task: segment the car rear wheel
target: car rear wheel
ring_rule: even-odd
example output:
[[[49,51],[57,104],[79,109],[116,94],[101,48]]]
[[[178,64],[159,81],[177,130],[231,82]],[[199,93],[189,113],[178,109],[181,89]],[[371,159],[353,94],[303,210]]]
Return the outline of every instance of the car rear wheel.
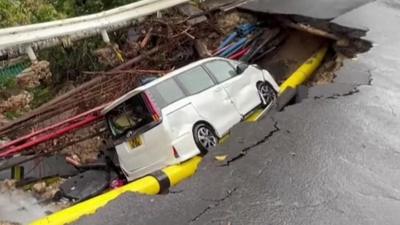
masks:
[[[265,82],[257,84],[257,88],[259,93],[262,101],[262,106],[266,107],[273,103],[276,99],[276,94],[275,90],[267,83]]]
[[[194,139],[197,146],[203,154],[207,153],[211,148],[215,147],[218,143],[218,138],[214,131],[209,125],[202,123],[200,123],[195,126],[193,130]]]

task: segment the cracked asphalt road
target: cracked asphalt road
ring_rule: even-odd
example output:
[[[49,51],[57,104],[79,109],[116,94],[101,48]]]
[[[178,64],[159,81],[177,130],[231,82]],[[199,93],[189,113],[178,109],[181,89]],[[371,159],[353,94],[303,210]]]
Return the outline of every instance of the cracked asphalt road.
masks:
[[[309,97],[300,103],[285,108],[282,112],[272,113],[258,123],[242,123],[233,129],[230,139],[225,144],[206,156],[197,174],[189,180],[171,190],[169,194],[156,196],[142,196],[131,193],[126,194],[102,208],[95,215],[82,218],[77,224],[280,224],[399,224],[400,218],[400,122],[400,81],[398,73],[400,67],[400,32],[397,28],[400,21],[400,4],[393,0],[380,0],[361,5],[336,17],[333,22],[341,25],[369,30],[365,38],[373,42],[375,46],[368,52],[361,55],[355,60],[346,60],[343,68],[338,72],[334,83],[309,89]],[[228,155],[226,161],[220,162],[213,158],[217,155]]]

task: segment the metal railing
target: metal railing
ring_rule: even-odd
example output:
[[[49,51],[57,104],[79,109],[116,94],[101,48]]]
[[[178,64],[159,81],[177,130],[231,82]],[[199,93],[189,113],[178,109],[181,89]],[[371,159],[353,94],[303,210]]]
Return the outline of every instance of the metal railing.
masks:
[[[16,56],[24,54],[28,54],[32,60],[34,57],[32,54],[33,50],[36,50],[50,47],[61,44],[66,41],[74,41],[96,35],[101,34],[106,41],[107,37],[107,31],[111,31],[131,25],[140,18],[145,16],[189,1],[190,0],[143,0],[138,2],[133,3],[109,10],[94,14],[44,23],[0,29],[0,57],[11,56]]]

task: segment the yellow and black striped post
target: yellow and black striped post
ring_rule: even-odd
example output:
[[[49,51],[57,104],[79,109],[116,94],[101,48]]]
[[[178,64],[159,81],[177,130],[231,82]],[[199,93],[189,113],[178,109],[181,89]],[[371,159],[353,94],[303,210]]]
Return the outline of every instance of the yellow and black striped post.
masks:
[[[18,181],[24,178],[24,167],[20,166],[13,166],[11,169],[11,178],[16,180]]]

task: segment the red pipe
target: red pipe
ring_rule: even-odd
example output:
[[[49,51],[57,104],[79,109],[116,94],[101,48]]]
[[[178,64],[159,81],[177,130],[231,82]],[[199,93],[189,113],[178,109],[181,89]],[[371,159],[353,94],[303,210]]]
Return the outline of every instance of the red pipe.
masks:
[[[224,51],[225,50],[232,46],[232,45],[236,43],[232,43],[222,48],[214,50],[212,53],[212,56],[214,56],[218,55]]]
[[[250,48],[246,48],[242,50],[229,57],[229,59],[231,59],[235,60],[239,59],[244,55],[247,53],[248,53],[249,49]]]
[[[67,119],[63,121],[33,132],[29,134],[1,145],[0,146],[0,150],[2,150],[14,145],[21,143],[19,142],[29,141],[29,139],[40,134],[62,126],[66,124],[82,118],[92,113],[98,112],[102,110],[104,107],[108,105],[108,103],[103,105],[102,105],[90,110],[75,116]]]
[[[26,149],[30,148],[55,138],[71,132],[77,129],[82,128],[102,118],[104,116],[97,114],[95,115],[87,115],[87,117],[82,120],[82,121],[74,123],[73,124],[53,132],[52,133],[43,135],[44,136],[37,137],[31,141],[17,146],[12,146],[8,149],[7,150],[0,153],[0,158],[8,157],[23,151]]]

